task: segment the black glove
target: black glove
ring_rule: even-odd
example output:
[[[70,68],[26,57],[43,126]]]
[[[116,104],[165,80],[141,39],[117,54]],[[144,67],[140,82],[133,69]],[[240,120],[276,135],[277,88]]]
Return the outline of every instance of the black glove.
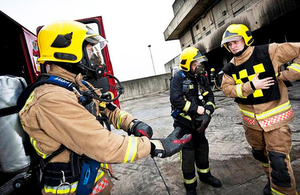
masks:
[[[211,119],[210,113],[209,115],[207,112],[204,112],[204,114],[199,116],[200,117],[195,118],[195,122],[197,130],[197,132],[202,133],[203,133],[209,124]]]
[[[156,156],[162,158],[169,157],[178,152],[182,149],[183,146],[191,140],[192,136],[191,134],[186,134],[182,136],[179,137],[179,136],[181,129],[180,127],[177,127],[171,134],[170,133],[166,139],[151,139],[151,151],[150,153],[152,157]]]
[[[133,120],[132,123],[133,123],[132,127],[128,130],[128,134],[130,135],[133,134],[135,136],[142,137],[140,136],[145,136],[149,138],[150,139],[152,137],[153,133],[153,131],[151,127],[145,123],[141,121],[137,120]]]

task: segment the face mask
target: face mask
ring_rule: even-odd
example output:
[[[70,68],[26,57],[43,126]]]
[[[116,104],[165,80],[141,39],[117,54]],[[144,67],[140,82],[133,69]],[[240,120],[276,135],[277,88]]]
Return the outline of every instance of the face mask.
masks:
[[[205,73],[205,68],[203,64],[201,63],[198,65],[197,65],[194,72],[195,76],[199,77]]]

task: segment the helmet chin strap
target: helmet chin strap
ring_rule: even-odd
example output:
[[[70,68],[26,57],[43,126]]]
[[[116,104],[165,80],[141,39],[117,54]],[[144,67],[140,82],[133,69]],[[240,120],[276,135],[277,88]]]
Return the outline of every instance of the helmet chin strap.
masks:
[[[81,63],[79,63],[78,62],[77,67],[81,68],[82,72],[81,70],[81,73],[87,76],[92,77],[92,78],[97,80],[98,79],[102,77],[103,77],[104,71],[104,69],[98,66],[94,69],[87,66]]]
[[[249,46],[245,45],[244,46],[243,50],[240,51],[234,54],[232,55],[236,57],[237,57],[243,54],[244,52],[248,47]]]

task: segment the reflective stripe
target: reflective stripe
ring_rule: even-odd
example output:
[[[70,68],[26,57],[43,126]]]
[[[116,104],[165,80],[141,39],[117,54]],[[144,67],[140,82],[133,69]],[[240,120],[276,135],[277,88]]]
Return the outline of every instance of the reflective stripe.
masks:
[[[95,185],[91,194],[89,195],[93,195],[100,194],[109,184],[109,182],[107,178],[105,177],[102,181]]]
[[[281,193],[273,188],[271,186],[271,189],[272,195],[286,195],[282,193]]]
[[[254,115],[254,113],[241,109],[240,110],[242,114],[243,115],[251,118],[255,118]]]
[[[34,92],[32,92],[26,101],[25,104],[21,110],[21,111],[25,109],[30,102],[32,102],[32,101],[34,98]]]
[[[55,186],[50,186],[44,185],[44,189],[45,193],[60,194],[68,194],[72,193],[76,191],[78,185],[78,181],[74,182],[68,185],[66,184],[67,185]]]
[[[188,115],[183,114],[185,113],[180,113],[180,117],[181,115],[182,117],[187,119],[191,121],[192,120],[190,116]]]
[[[97,175],[95,179],[94,184],[98,181],[100,181],[98,180],[104,176],[104,171],[103,171],[100,169],[99,168]]]
[[[276,114],[287,110],[291,108],[291,105],[289,101],[281,105],[267,111],[260,114],[257,114],[256,117],[255,116],[255,114],[251,112],[241,109],[240,110],[242,114],[242,115],[253,118],[257,118],[258,120],[262,120],[263,119],[271,116]]]
[[[204,169],[197,168],[197,171],[201,173],[208,173],[210,170],[210,168]]]
[[[292,63],[291,65],[286,68],[288,68],[292,69],[300,73],[300,65],[295,63]]]
[[[37,148],[36,144],[36,140],[34,138],[30,137],[30,141],[35,150],[39,156],[40,156],[44,159],[51,155],[53,153],[47,154],[42,152]]]
[[[215,104],[213,104],[213,103],[209,101],[209,102],[206,103],[206,105],[212,105],[215,110]]]
[[[243,96],[242,91],[242,84],[238,84],[237,86],[236,84],[236,92],[238,97],[241,98],[245,98],[247,97]]]
[[[109,165],[106,163],[101,163],[100,166],[106,169],[109,169]]]
[[[191,102],[190,101],[186,101],[185,105],[183,109],[183,111],[187,112],[189,109],[191,105]]]
[[[133,162],[134,159],[136,155],[137,151],[137,137],[131,136],[129,136],[128,144],[126,154],[123,162],[125,163],[129,162]]]
[[[274,116],[272,116],[272,117],[262,121],[259,121],[259,124],[262,126],[260,127],[265,127],[270,125],[275,124],[281,121],[283,121],[287,119],[292,116],[293,116],[293,111],[291,108],[290,110],[284,113]]]
[[[122,116],[123,117],[129,114],[128,112],[124,111],[121,110],[118,116],[117,123],[117,129],[121,129],[122,120]]]
[[[260,120],[266,118],[281,112],[286,111],[291,108],[291,105],[289,101],[281,105],[267,111],[260,114],[257,114],[256,117],[259,121]]]
[[[59,186],[50,186],[44,185],[44,189],[45,193],[60,194],[68,194],[72,193],[76,191],[78,185],[78,181],[72,183],[71,184],[67,184]],[[97,175],[95,179],[94,184],[96,184],[104,175],[104,170],[103,172],[100,168],[97,173]],[[95,189],[95,186],[94,187]]]
[[[269,163],[263,163],[262,161],[261,165],[262,163],[262,166],[267,168],[270,167]]]
[[[244,116],[242,116],[244,122],[245,122],[251,125],[255,125],[255,120],[251,118]]]
[[[195,177],[191,179],[187,179],[183,178],[184,182],[184,183],[189,184],[195,183],[197,178]]]

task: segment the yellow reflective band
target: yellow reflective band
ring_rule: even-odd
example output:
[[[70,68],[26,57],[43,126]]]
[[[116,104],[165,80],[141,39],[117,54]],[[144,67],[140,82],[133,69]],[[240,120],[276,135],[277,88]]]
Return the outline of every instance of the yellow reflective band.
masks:
[[[21,110],[21,111],[25,109],[29,103],[33,101],[34,97],[34,92],[32,92],[29,97],[26,101],[25,104]]]
[[[184,179],[183,177],[184,183],[189,184],[191,184],[197,181],[195,180],[197,179],[195,176],[194,178],[187,180],[189,179]]]
[[[187,112],[189,109],[191,105],[191,102],[190,101],[186,101],[185,105],[183,109],[183,111]]]
[[[291,65],[286,68],[292,69],[300,73],[300,65],[295,63],[292,63]]]
[[[36,146],[36,140],[35,140],[31,137],[30,136],[30,141],[35,150],[39,156],[40,156],[44,159],[51,155],[53,153],[47,154],[46,154],[40,151]]]
[[[109,167],[107,163],[101,163],[100,166],[104,168],[109,169]]]
[[[242,115],[247,116],[251,118],[255,118],[254,115],[254,113],[241,109],[240,110],[242,114]]]
[[[122,116],[123,117],[129,114],[128,112],[124,111],[121,110],[118,117],[117,122],[117,129],[121,129],[122,120]]]
[[[247,97],[243,96],[242,91],[242,84],[238,84],[237,86],[236,84],[236,92],[238,97],[241,98],[245,98]]]
[[[197,168],[197,171],[201,173],[208,173],[210,170],[210,168],[204,169]]]
[[[256,117],[259,121],[260,120],[266,118],[279,113],[287,110],[291,108],[291,105],[289,101],[281,105],[267,111],[260,114],[257,114]]]
[[[134,159],[136,155],[137,151],[137,141],[138,143],[137,137],[131,136],[127,137],[129,138],[128,143],[126,154],[123,162],[125,163],[129,162],[133,162]]]
[[[269,163],[262,163],[264,162],[260,163],[263,165],[261,166],[268,168],[269,167]]]
[[[97,175],[95,179],[94,184],[98,181],[100,181],[98,180],[104,176],[104,171],[103,171],[100,169],[99,168]]]
[[[271,189],[272,195],[286,195],[284,194],[280,192],[279,192],[273,188],[271,186]]]
[[[75,182],[68,185],[56,186],[50,186],[44,185],[44,189],[45,193],[60,194],[68,194],[72,193],[76,191],[78,185],[78,181]]]
[[[256,117],[259,121],[260,120],[266,118],[279,113],[287,110],[291,108],[291,105],[289,101],[281,105],[267,111],[260,114],[257,114]],[[240,110],[242,114],[243,115],[251,118],[255,118],[255,114],[251,112],[241,109]]]
[[[204,96],[205,96],[210,92],[207,91],[202,94]]]
[[[192,120],[190,116],[188,115],[186,115],[183,113],[178,114],[184,118],[186,118],[186,119],[191,121]]]
[[[209,102],[206,103],[206,105],[212,105],[215,110],[215,104],[213,104],[213,103],[209,101]]]

